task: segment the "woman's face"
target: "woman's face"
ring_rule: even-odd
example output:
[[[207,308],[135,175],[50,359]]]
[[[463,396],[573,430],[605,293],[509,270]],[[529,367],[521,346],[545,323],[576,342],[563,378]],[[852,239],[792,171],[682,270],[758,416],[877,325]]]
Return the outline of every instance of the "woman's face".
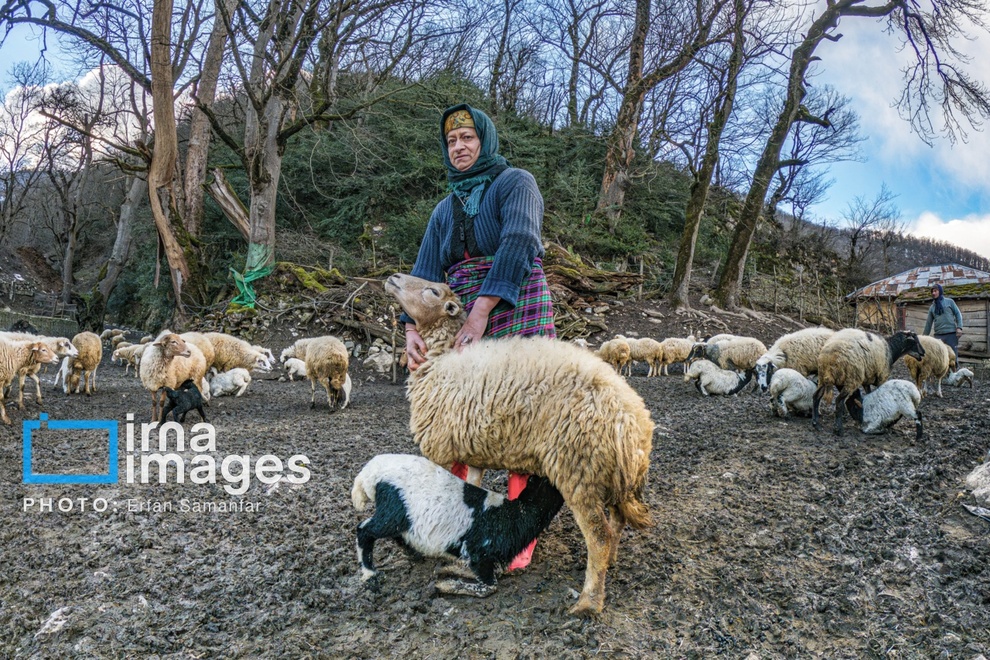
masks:
[[[931,290],[931,294],[933,298],[937,298],[939,295],[939,291],[936,287]]]
[[[446,136],[448,155],[451,163],[458,171],[463,172],[471,168],[479,158],[481,145],[475,129],[470,127],[462,127],[450,131]]]

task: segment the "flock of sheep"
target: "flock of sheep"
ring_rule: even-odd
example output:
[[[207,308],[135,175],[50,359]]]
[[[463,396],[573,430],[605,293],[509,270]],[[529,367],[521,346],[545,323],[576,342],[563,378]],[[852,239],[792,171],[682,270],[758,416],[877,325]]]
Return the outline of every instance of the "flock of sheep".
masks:
[[[127,342],[123,330],[113,329],[98,335],[84,330],[71,338],[41,336],[25,332],[0,332],[0,419],[8,425],[12,423],[6,411],[6,402],[16,379],[18,390],[17,405],[23,410],[25,381],[29,376],[35,383],[37,404],[44,403],[38,374],[43,365],[61,363],[54,382],[67,394],[91,394],[96,391],[96,372],[103,358],[104,341],[113,349],[112,360],[124,362],[126,373],[132,367],[152,399],[151,421],[163,421],[166,400],[177,421],[187,410],[198,409],[202,415],[202,402],[227,394],[242,395],[251,381],[251,370],[270,372],[276,363],[271,350],[221,332],[189,332],[178,334],[165,329],[156,337],[147,336],[138,343]],[[349,401],[351,382],[348,372],[348,353],[343,343],[332,335],[300,339],[283,351],[281,358],[290,374],[310,378],[312,392],[311,405],[315,405],[316,382],[325,388],[329,406],[345,408]]]
[[[358,526],[356,544],[362,579],[377,584],[373,550],[376,539],[397,538],[426,556],[459,556],[452,579],[435,582],[441,592],[485,596],[494,592],[498,573],[548,525],[564,502],[568,505],[587,545],[587,575],[572,614],[593,615],[604,607],[606,570],[615,562],[623,528],[645,529],[653,523],[644,499],[655,424],[643,400],[626,380],[635,361],[646,362],[649,376],[667,374],[669,365],[681,364],[684,375],[704,395],[732,395],[756,378],[755,388],[769,392],[774,415],[809,414],[818,429],[820,402],[835,397],[835,431],[840,434],[846,410],[869,433],[878,432],[904,417],[914,420],[921,438],[920,390],[926,382],[958,384],[973,381],[969,369],[953,370],[953,353],[941,342],[906,331],[883,337],[857,329],[809,328],[781,336],[769,349],[756,339],[723,334],[700,342],[690,338],[638,339],[617,336],[594,351],[574,343],[537,337],[489,341],[454,350],[454,338],[466,317],[460,298],[444,285],[396,273],[384,285],[414,321],[427,346],[427,362],[409,376],[410,431],[423,456],[385,455],[375,456],[355,477],[351,500],[358,511],[374,503],[376,512]],[[0,416],[9,425],[3,392],[18,378],[20,408],[26,377],[33,378],[40,404],[39,368],[62,361],[59,375],[65,392],[93,392],[104,340],[113,346],[113,358],[133,366],[152,399],[152,420],[162,420],[166,395],[176,415],[197,407],[195,397],[245,392],[252,370],[271,371],[276,360],[268,349],[222,333],[166,332],[130,345],[119,331],[80,334],[70,339],[0,332]],[[279,356],[289,375],[307,376],[311,383],[311,405],[315,405],[316,382],[325,388],[329,406],[347,407],[351,390],[347,350],[339,338],[326,336],[300,339]],[[517,501],[479,487],[484,469],[502,469],[533,475]],[[903,356],[914,381],[890,380],[891,366]],[[466,483],[446,472],[454,462],[472,466]]]

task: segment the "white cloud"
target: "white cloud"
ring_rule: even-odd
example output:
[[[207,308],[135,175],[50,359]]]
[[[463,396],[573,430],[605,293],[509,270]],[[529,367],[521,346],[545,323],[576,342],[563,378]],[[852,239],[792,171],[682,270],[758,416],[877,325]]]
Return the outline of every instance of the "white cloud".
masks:
[[[986,258],[990,258],[990,215],[972,215],[961,218],[950,219],[946,220],[931,212],[924,212],[913,222],[908,225],[907,233],[921,237],[926,237],[951,243],[977,253]]]

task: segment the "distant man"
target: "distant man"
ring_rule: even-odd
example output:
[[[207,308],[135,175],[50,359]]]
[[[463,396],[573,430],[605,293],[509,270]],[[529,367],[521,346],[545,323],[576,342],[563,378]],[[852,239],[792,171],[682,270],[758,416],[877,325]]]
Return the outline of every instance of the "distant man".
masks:
[[[958,369],[958,341],[963,332],[963,322],[961,312],[954,301],[944,295],[943,288],[940,284],[933,284],[931,291],[933,302],[929,309],[923,334],[927,335],[934,328],[934,337],[940,340],[952,348],[956,358],[956,364]]]

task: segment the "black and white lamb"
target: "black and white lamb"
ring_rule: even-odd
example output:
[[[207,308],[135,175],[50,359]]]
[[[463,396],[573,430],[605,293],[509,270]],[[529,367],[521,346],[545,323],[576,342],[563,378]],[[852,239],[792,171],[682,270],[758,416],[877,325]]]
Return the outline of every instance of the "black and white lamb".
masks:
[[[845,402],[851,417],[861,424],[861,430],[868,434],[878,434],[883,432],[903,417],[914,420],[916,431],[916,440],[921,440],[923,432],[922,414],[918,409],[921,399],[921,392],[915,384],[906,380],[895,379],[887,381],[870,393],[864,395],[858,388]]]
[[[814,394],[817,388],[817,383],[806,377],[796,370],[788,368],[782,368],[772,372],[772,377],[769,388],[771,412],[776,416],[786,419],[791,411],[799,415],[807,417],[812,414]]]
[[[734,395],[743,389],[752,380],[752,371],[747,371],[742,374],[732,371],[719,368],[716,364],[704,359],[693,362],[684,377],[685,383],[693,380],[698,391],[705,396],[716,395]]]
[[[375,504],[375,514],[359,524],[357,530],[357,553],[363,581],[373,580],[372,586],[377,588],[378,574],[373,562],[373,548],[377,539],[393,538],[425,556],[459,558],[467,564],[466,568],[454,566],[445,571],[463,578],[438,581],[435,588],[442,593],[487,597],[496,591],[497,577],[520,551],[547,528],[564,503],[564,497],[547,479],[533,475],[517,499],[509,501],[505,496],[467,483],[424,457],[409,455],[384,454],[373,457],[356,476],[352,491],[352,501],[356,510],[363,511],[370,502]]]
[[[774,343],[757,361],[755,366],[757,383],[761,391],[767,392],[775,369],[787,368],[795,370],[806,377],[818,373],[818,356],[823,345],[836,331],[823,327],[813,327],[799,330],[779,337]]]
[[[826,392],[832,393],[834,387],[839,392],[835,402],[835,416],[834,433],[841,436],[847,399],[862,386],[869,392],[889,379],[893,364],[904,355],[910,355],[919,360],[924,357],[925,351],[916,334],[910,331],[900,331],[887,338],[857,329],[848,328],[836,332],[823,345],[818,357],[818,387],[815,393],[812,418],[814,428],[820,429],[819,414],[820,401]]]

